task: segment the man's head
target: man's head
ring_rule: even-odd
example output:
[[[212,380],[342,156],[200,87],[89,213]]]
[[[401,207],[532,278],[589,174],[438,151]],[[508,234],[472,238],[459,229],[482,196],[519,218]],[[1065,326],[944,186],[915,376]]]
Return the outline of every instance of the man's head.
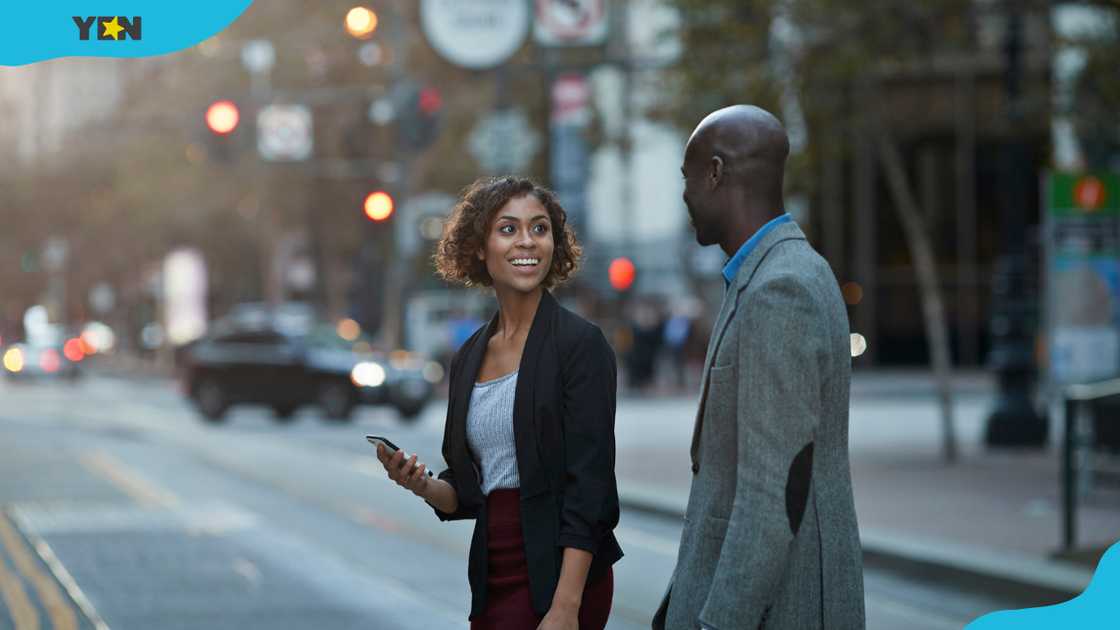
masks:
[[[704,246],[719,243],[727,250],[733,243],[736,248],[768,219],[781,213],[783,176],[790,145],[785,130],[775,117],[761,108],[748,105],[735,105],[715,111],[702,120],[691,135],[686,146],[682,172],[685,181],[684,200],[699,243]]]

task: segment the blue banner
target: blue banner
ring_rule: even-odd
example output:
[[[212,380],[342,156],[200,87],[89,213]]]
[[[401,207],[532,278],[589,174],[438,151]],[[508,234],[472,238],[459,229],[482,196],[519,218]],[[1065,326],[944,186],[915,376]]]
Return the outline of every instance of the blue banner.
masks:
[[[114,1],[24,2],[6,4],[4,14],[7,27],[0,41],[0,65],[15,66],[64,57],[141,57],[165,54],[192,47],[225,29],[248,8],[252,0],[198,0],[186,3],[156,2],[149,0],[118,0]]]

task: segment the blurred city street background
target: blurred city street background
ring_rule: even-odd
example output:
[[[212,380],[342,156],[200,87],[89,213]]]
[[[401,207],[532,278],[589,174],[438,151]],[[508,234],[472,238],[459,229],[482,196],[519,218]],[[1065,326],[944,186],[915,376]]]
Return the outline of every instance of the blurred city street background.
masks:
[[[732,103],[753,102],[777,114],[791,135],[785,206],[834,270],[849,313],[853,372],[850,444],[870,628],[959,628],[986,612],[1064,602],[1084,590],[1103,551],[1120,539],[1120,79],[1120,4],[1111,0],[882,0],[325,0],[313,3],[255,2],[229,29],[191,49],[145,59],[69,58],[0,70],[0,592],[0,629],[466,628],[470,523],[439,523],[427,506],[388,481],[363,435],[383,434],[439,470],[449,357],[494,311],[492,296],[444,284],[433,272],[431,255],[456,194],[480,175],[527,174],[556,191],[585,249],[581,273],[556,293],[561,302],[602,327],[620,359],[617,477],[623,506],[611,628],[647,628],[673,567],[690,477],[688,453],[708,333],[722,296],[722,251],[697,247],[681,198],[680,162],[687,134],[706,113]]]

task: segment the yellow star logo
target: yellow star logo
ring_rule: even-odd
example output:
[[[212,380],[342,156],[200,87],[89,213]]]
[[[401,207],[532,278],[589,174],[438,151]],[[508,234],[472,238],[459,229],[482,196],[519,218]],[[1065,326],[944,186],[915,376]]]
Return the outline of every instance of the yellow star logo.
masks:
[[[124,29],[119,24],[118,19],[115,15],[111,21],[104,21],[101,23],[104,29],[103,36],[107,37],[111,37],[115,40],[119,40],[119,33]]]

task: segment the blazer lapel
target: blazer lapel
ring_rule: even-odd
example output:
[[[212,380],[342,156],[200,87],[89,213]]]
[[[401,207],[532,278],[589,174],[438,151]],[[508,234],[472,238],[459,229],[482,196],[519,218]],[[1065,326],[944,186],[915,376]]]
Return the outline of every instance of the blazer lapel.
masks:
[[[788,222],[777,226],[766,235],[744,261],[736,274],[734,281],[724,294],[720,312],[711,333],[702,377],[702,385],[690,451],[693,473],[699,472],[699,447],[704,415],[710,382],[710,371],[727,328],[738,310],[738,296],[750,283],[762,262],[775,245],[786,240],[796,239],[805,240],[804,234],[795,222]]]
[[[548,477],[542,466],[538,445],[534,395],[539,363],[546,340],[552,336],[554,315],[558,305],[555,299],[548,291],[544,291],[526,339],[519,366],[513,411],[513,423],[521,497],[530,497],[548,489]]]
[[[451,403],[453,442],[456,451],[464,460],[463,465],[473,464],[467,441],[466,427],[471,395],[488,345],[488,341],[495,331],[498,323],[498,314],[495,313],[483,334],[474,338],[473,344],[466,351],[461,370],[452,386]],[[469,478],[459,480],[460,491],[468,496],[459,498],[471,503],[482,501],[481,488],[477,477],[472,474]]]

